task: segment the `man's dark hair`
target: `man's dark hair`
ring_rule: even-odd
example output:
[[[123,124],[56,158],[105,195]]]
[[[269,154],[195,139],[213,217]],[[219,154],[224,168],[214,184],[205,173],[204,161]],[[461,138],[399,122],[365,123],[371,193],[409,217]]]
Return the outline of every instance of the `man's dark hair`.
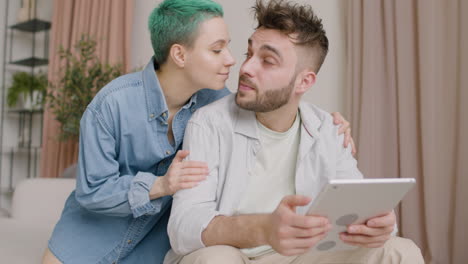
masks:
[[[272,0],[265,4],[263,0],[257,0],[255,6],[253,7],[258,24],[257,29],[261,27],[265,28],[278,30],[292,38],[294,43],[301,46],[310,47],[311,51],[315,53],[312,57],[314,58],[313,67],[316,73],[318,72],[325,59],[328,52],[328,48],[329,42],[322,24],[322,20],[317,17],[313,11],[311,5],[301,5],[282,0]]]

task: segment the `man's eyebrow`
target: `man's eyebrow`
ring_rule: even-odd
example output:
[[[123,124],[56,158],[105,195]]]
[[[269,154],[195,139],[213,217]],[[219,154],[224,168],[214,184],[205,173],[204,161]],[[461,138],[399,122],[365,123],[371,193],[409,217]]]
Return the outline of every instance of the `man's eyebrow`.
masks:
[[[270,51],[274,53],[281,59],[282,59],[282,56],[278,49],[274,48],[274,47],[267,44],[264,44],[260,49],[262,50],[266,50]]]
[[[283,59],[281,53],[280,54],[279,50],[272,46],[267,44],[265,44],[259,48],[261,49],[259,50],[265,50],[270,51],[277,55],[281,60]],[[253,42],[249,37],[248,42],[249,47],[251,47]]]

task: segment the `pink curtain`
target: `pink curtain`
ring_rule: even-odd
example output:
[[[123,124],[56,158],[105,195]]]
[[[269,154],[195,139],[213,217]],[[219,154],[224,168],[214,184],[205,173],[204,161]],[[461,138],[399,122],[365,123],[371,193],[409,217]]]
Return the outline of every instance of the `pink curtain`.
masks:
[[[359,167],[367,177],[413,177],[417,179],[417,187],[409,193],[398,209],[400,232],[402,236],[410,238],[420,246],[427,263],[446,264],[450,263],[463,264],[468,263],[468,252],[465,241],[468,236],[468,208],[465,203],[468,199],[468,138],[462,133],[468,130],[468,103],[468,18],[468,0],[350,0],[348,4],[348,26],[347,31],[350,120],[354,127],[354,134],[358,147]]]
[[[91,34],[97,41],[97,54],[103,62],[114,63],[122,63],[127,71],[129,70],[130,58],[131,29],[134,4],[132,0],[55,0],[51,34],[50,51],[50,61],[48,73],[49,80],[55,80],[61,66],[57,52],[59,47],[62,46],[67,49],[73,46],[83,33]],[[78,142],[58,142],[57,137],[59,126],[52,113],[46,110],[44,114],[43,143],[43,150],[41,156],[41,177],[59,177],[64,169],[77,161],[78,151]]]

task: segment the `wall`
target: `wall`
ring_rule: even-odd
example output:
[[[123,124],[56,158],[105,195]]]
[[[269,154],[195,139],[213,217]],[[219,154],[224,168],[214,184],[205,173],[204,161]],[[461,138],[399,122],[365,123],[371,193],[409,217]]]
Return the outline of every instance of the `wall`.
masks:
[[[330,41],[330,50],[326,60],[318,76],[318,80],[315,86],[305,95],[304,99],[310,102],[318,105],[328,111],[339,111],[346,114],[345,95],[346,56],[345,51],[345,5],[344,1],[336,0],[297,0],[298,2],[309,3],[312,5],[315,11],[322,19]],[[236,1],[228,0],[217,0],[225,9],[225,19],[230,29],[232,41],[230,47],[238,63],[232,68],[230,78],[226,85],[234,92],[237,88],[238,72],[246,51],[248,38],[252,33],[255,25],[250,8],[255,1],[253,0],[240,0]],[[146,0],[137,0],[135,7],[135,13],[133,29],[132,58],[132,66],[137,67],[144,66],[152,55],[152,50],[147,29],[147,18],[154,7],[162,1]]]

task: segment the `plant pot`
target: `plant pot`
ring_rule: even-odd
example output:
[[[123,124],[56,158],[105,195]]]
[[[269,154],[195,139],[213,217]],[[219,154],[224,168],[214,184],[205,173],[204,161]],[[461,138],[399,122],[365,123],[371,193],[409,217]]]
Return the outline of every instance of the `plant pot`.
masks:
[[[27,21],[32,19],[35,18],[36,2],[36,0],[21,0],[21,6],[17,14],[17,22],[19,23]]]
[[[42,109],[42,105],[41,103],[42,99],[39,91],[33,91],[32,93],[32,97],[28,94],[21,94],[18,99],[18,101],[14,109],[29,110],[37,110]]]

